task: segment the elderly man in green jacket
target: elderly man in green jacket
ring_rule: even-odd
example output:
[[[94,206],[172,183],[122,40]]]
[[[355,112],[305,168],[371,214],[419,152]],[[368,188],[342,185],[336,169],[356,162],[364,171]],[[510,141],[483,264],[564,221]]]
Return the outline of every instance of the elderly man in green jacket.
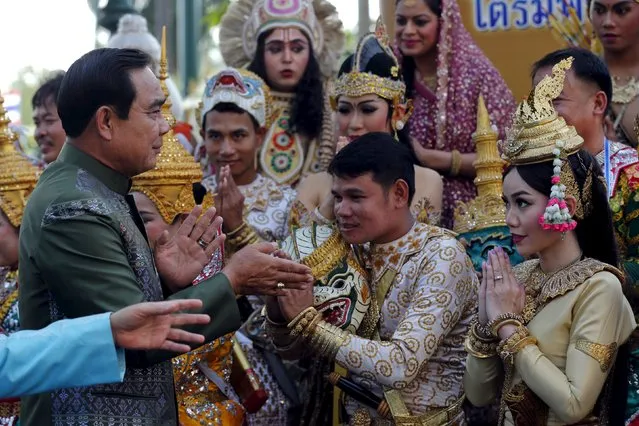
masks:
[[[67,70],[58,98],[58,111],[68,139],[57,160],[42,175],[25,211],[20,233],[20,320],[23,329],[40,329],[57,320],[113,311],[138,302],[178,298],[195,298],[203,301],[203,311],[213,318],[209,325],[190,328],[210,341],[238,328],[241,320],[234,297],[240,294],[282,294],[286,287],[303,288],[312,284],[310,269],[274,255],[276,249],[268,244],[249,247],[235,254],[222,272],[195,286],[189,286],[224,239],[215,237],[221,221],[212,208],[202,214],[200,206],[194,209],[174,236],[162,235],[152,252],[147,241],[144,226],[129,192],[132,177],[154,167],[165,134],[170,127],[159,111],[166,99],[144,53],[129,49],[97,49],[81,57]],[[21,421],[24,426],[63,425],[178,425],[170,360],[173,354],[159,351],[126,351],[127,372],[123,383],[61,390],[25,398],[22,405]],[[64,359],[60,359],[60,368],[64,370]],[[43,375],[57,373],[42,370]]]

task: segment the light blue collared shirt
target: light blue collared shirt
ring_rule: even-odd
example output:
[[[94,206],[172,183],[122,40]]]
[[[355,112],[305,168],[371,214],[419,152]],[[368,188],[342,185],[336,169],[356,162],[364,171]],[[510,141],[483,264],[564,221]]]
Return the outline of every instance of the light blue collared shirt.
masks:
[[[0,398],[11,397],[40,393],[59,388],[66,388],[118,382],[123,380],[126,368],[124,350],[115,347],[110,322],[110,312],[86,317],[58,321],[41,330],[26,330],[17,332],[8,336],[0,335]]]

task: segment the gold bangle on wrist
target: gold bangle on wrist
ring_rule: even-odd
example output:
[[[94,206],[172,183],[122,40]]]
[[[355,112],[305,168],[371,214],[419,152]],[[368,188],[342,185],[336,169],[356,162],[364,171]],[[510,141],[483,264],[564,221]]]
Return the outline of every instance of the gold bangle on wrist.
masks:
[[[521,315],[512,313],[504,313],[499,315],[493,320],[489,322],[487,326],[490,330],[494,337],[499,337],[497,332],[502,325],[505,325],[505,321],[509,320],[516,321],[519,326],[523,325],[525,321],[523,319]],[[511,324],[515,324],[512,321]]]
[[[460,152],[455,149],[451,151],[451,163],[449,171],[449,175],[454,177],[455,176],[459,175],[460,169],[461,171],[462,160],[462,156]]]

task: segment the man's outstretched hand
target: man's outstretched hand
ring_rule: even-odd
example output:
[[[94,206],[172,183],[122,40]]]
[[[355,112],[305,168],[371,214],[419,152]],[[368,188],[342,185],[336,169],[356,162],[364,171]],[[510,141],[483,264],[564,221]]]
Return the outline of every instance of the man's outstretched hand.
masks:
[[[195,324],[206,324],[211,321],[209,315],[201,314],[180,313],[180,311],[201,309],[203,301],[195,299],[184,299],[167,301],[139,303],[122,309],[112,314],[110,320],[114,341],[117,346],[125,349],[142,350],[159,349],[178,352],[188,352],[192,348],[185,343],[200,344],[204,342],[204,336],[182,330],[176,327]]]

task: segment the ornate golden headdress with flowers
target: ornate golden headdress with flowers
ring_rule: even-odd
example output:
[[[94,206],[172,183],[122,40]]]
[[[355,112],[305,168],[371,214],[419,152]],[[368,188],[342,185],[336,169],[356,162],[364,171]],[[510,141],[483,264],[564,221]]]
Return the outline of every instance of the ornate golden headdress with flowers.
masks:
[[[14,143],[17,139],[17,135],[10,130],[9,126],[10,122],[7,112],[4,107],[4,98],[0,95],[0,209],[7,217],[10,223],[16,228],[21,225],[24,210],[28,198],[36,186],[41,170],[16,150]]]
[[[166,223],[171,224],[177,215],[190,212],[195,206],[195,202],[193,194],[193,184],[201,182],[203,176],[202,171],[194,159],[181,144],[171,129],[163,137],[163,145],[156,164],[155,168],[134,177],[131,192],[140,192],[147,196],[153,202]],[[166,28],[163,27],[162,35],[160,69],[160,83],[167,100],[161,108],[164,117],[172,128],[176,121],[171,112],[171,102],[168,96],[168,89],[165,82],[168,77],[166,53]],[[203,208],[213,207],[213,199],[207,192],[202,203]]]
[[[236,68],[245,68],[255,56],[259,36],[265,32],[275,28],[294,27],[305,33],[310,40],[324,77],[332,77],[343,50],[345,41],[342,22],[339,20],[335,6],[326,0],[238,0],[231,3],[221,22],[220,29],[220,49],[225,62],[229,66]]]
[[[366,34],[359,42],[356,50],[352,58],[353,62],[351,71],[340,76],[335,85],[331,98],[331,106],[336,109],[338,97],[342,96],[357,97],[370,94],[375,94],[395,104],[403,103],[405,99],[406,87],[401,77],[399,63],[390,44],[390,38],[380,17],[377,21],[375,32]],[[391,68],[390,74],[397,79],[382,77],[370,72],[365,71],[369,62],[379,54],[384,54],[391,58],[394,64]]]
[[[567,194],[573,196],[576,201],[575,217],[582,220],[590,206],[588,197],[591,193],[590,186],[592,182],[592,170],[588,170],[584,190],[580,191],[573,172],[567,160],[569,156],[578,152],[581,148],[584,142],[573,126],[568,126],[563,118],[559,116],[553,106],[553,102],[562,92],[566,73],[571,67],[574,59],[570,57],[561,61],[553,66],[551,74],[544,77],[531,92],[527,99],[518,106],[512,127],[508,133],[506,142],[502,144],[502,157],[512,165],[521,165],[553,161],[553,170],[551,194],[545,212],[538,220],[544,229],[565,232],[575,228],[576,224],[569,212],[565,199]]]

